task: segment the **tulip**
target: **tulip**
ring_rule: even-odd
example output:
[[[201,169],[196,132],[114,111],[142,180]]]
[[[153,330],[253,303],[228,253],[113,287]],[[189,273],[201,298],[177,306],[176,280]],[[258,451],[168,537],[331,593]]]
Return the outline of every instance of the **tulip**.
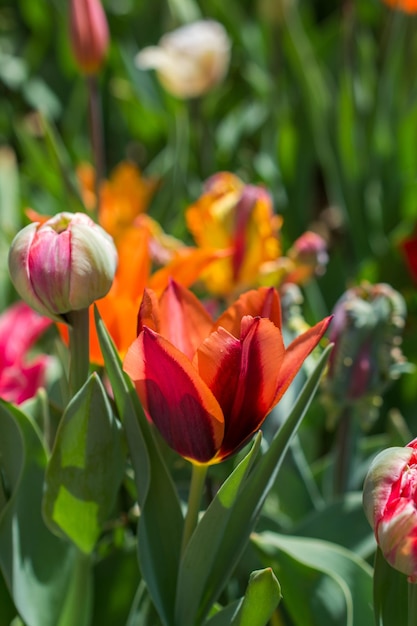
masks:
[[[334,318],[329,337],[335,345],[329,360],[328,374],[325,381],[325,398],[329,405],[337,412],[347,406],[355,406],[360,409],[367,421],[375,416],[375,408],[381,403],[377,400],[400,374],[410,369],[401,350],[402,334],[405,323],[406,309],[403,297],[389,285],[382,283],[374,285],[365,283],[350,289],[339,299],[334,309]]]
[[[107,51],[109,42],[109,35],[107,22],[105,13],[100,0],[70,0],[70,37],[73,53],[76,60],[81,71],[86,74],[94,74],[100,69]]]
[[[196,297],[188,290],[172,281],[159,298],[150,290],[145,291],[138,318],[138,336],[128,350],[124,362],[124,369],[133,381],[149,419],[155,424],[170,447],[195,464],[209,465],[220,462],[237,452],[261,426],[268,413],[280,399],[301,367],[305,359],[317,344],[328,327],[329,317],[299,336],[285,349],[281,329],[280,301],[274,288],[262,288],[245,293],[214,322]]]
[[[158,45],[145,48],[136,56],[136,63],[140,69],[155,69],[161,83],[168,92],[177,97],[185,99],[197,97],[202,95],[221,82],[227,72],[230,56],[230,42],[224,27],[218,22],[211,20],[201,20],[184,26],[170,33],[163,36]]]
[[[9,269],[12,281],[20,296],[35,310],[57,321],[66,321],[65,314],[86,308],[96,300],[106,295],[112,285],[117,263],[117,253],[112,238],[86,215],[81,213],[60,213],[43,223],[31,223],[20,231],[12,242],[9,254]]]
[[[395,447],[387,449],[378,454],[372,463],[365,480],[363,494],[363,503],[366,516],[375,533],[376,540],[386,560],[397,570],[407,575],[410,582],[417,582],[417,511],[416,507],[417,493],[417,438],[404,447]]]
[[[383,0],[384,3],[394,9],[400,10],[406,13],[412,14],[417,12],[417,0]]]
[[[44,355],[40,355],[28,360],[28,353],[43,332],[51,325],[51,321],[35,312],[23,302],[17,302],[4,311],[0,316],[0,397],[7,401],[19,404],[34,396],[36,392],[44,383],[46,370],[51,358]]]
[[[282,219],[274,213],[272,200],[267,190],[260,186],[246,185],[234,174],[227,172],[220,172],[208,179],[205,184],[203,193],[199,199],[186,210],[187,225],[199,247],[217,249],[228,251],[228,256],[212,265],[202,277],[209,291],[217,296],[227,296],[236,291],[241,291],[257,284],[263,264],[276,259],[280,254],[279,231]]]

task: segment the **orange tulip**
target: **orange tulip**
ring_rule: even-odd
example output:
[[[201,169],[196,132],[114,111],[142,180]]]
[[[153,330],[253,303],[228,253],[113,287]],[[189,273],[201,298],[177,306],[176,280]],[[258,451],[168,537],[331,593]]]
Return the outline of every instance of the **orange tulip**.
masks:
[[[417,0],[383,0],[383,2],[392,8],[397,9],[411,14],[417,12]]]
[[[246,185],[236,176],[228,172],[221,172],[211,177],[206,183],[202,196],[186,210],[187,224],[198,246],[203,249],[215,249],[224,251],[223,258],[209,267],[202,277],[209,291],[218,296],[228,296],[258,284],[262,265],[278,258],[281,252],[279,233],[282,219],[274,213],[272,200],[267,190],[260,186]]]
[[[135,383],[136,389],[150,420],[154,423],[170,446],[186,459],[198,464],[212,464],[220,462],[238,451],[261,426],[266,416],[282,397],[309,354],[318,343],[329,325],[330,317],[324,320],[300,336],[285,349],[281,329],[280,301],[274,288],[261,288],[245,293],[214,323],[200,302],[190,291],[172,281],[160,297],[150,290],[145,291],[138,319],[138,336],[128,350],[124,362],[124,369]]]

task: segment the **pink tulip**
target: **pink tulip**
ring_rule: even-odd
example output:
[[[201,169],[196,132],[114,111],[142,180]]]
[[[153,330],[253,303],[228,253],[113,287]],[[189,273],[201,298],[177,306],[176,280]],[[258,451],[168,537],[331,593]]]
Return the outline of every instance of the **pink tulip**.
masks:
[[[96,300],[105,296],[112,285],[117,263],[117,253],[112,238],[86,215],[82,213],[61,213],[41,224],[31,223],[19,232],[13,240],[9,253],[9,269],[12,281],[20,296],[35,310],[58,321],[65,321],[65,313],[86,308]]]
[[[7,401],[19,404],[34,396],[38,388],[44,384],[45,372],[49,361],[49,357],[42,355],[27,361],[27,353],[47,327],[51,325],[51,320],[36,313],[25,302],[18,302],[10,307],[0,315],[0,397]]]
[[[100,0],[70,0],[70,36],[72,47],[72,51],[81,71],[87,74],[94,74],[100,69],[107,51],[109,42],[109,35],[107,22],[105,13]]]
[[[417,438],[404,447],[395,447],[387,449],[378,454],[372,463],[364,483],[363,500],[365,513],[369,522],[373,528],[377,542],[386,560],[397,570],[407,575],[410,582],[417,582]]]

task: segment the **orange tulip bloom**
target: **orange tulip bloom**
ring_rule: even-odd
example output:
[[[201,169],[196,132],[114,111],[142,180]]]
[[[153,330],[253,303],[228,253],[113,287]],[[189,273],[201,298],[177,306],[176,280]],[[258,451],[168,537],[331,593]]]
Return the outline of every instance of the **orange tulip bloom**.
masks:
[[[397,9],[411,14],[417,12],[417,0],[383,0],[383,2],[392,8]]]
[[[329,325],[330,317],[324,320],[300,336],[285,349],[281,329],[280,301],[274,288],[261,288],[245,293],[214,323],[200,302],[190,291],[172,281],[160,297],[150,290],[145,291],[138,319],[138,336],[128,350],[124,362],[124,369],[132,379],[149,418],[157,427],[169,445],[186,459],[198,464],[212,464],[220,462],[237,452],[261,426],[268,413],[279,401],[301,367],[304,360],[318,343]]]
[[[236,176],[228,172],[221,172],[211,177],[206,183],[202,196],[186,210],[187,225],[199,247],[203,249],[213,249],[222,250],[226,253],[223,258],[210,266],[202,277],[209,291],[218,296],[229,296],[258,284],[261,266],[266,262],[275,260],[280,256],[281,250],[279,239],[279,230],[283,219],[274,213],[271,197],[267,190],[260,186],[246,185]]]

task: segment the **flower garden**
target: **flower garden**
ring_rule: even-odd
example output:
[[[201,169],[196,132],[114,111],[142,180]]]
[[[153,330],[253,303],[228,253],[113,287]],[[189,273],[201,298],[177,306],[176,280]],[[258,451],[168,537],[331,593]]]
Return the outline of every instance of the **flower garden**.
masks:
[[[4,0],[0,14],[0,626],[415,626],[417,619],[417,81],[416,0],[251,0],[154,0]]]

